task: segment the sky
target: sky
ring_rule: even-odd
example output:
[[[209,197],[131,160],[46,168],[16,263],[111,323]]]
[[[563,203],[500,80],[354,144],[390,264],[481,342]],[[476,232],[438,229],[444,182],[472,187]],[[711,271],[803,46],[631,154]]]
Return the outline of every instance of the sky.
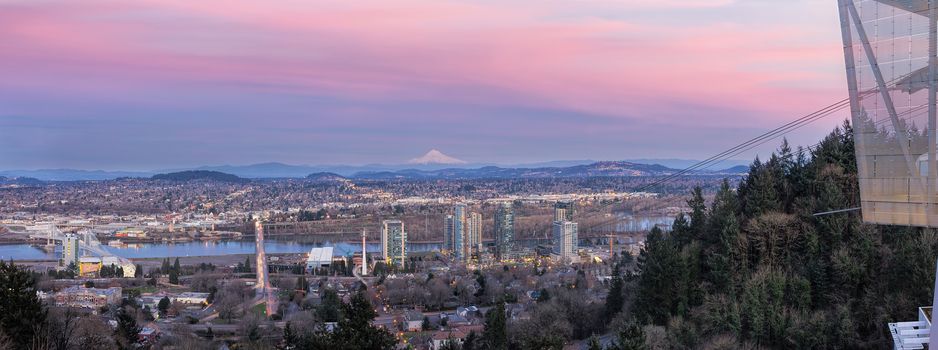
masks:
[[[836,2],[828,0],[324,0],[320,1],[190,0],[0,0],[0,169],[71,168],[117,170],[147,170],[187,166],[281,162],[296,164],[401,164],[434,148],[465,161],[509,164],[556,160],[660,158],[703,159],[847,96]],[[812,145],[848,116],[842,112],[787,136],[793,145]],[[738,157],[765,156],[777,143]]]

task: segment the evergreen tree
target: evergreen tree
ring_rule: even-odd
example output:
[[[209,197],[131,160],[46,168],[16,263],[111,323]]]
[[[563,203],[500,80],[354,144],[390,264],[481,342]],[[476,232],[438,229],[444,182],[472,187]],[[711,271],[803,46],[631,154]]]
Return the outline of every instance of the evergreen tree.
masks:
[[[169,273],[171,269],[171,266],[168,258],[164,258],[161,265],[160,272],[160,273],[165,275]]]
[[[462,350],[477,350],[478,346],[478,337],[475,331],[473,330],[468,334],[463,343]]]
[[[612,320],[621,310],[624,303],[623,288],[623,282],[620,270],[620,265],[617,261],[613,268],[612,277],[608,294],[605,301],[604,318],[607,321]]]
[[[293,331],[292,327],[291,322],[287,321],[284,327],[283,337],[280,349],[285,350],[292,350],[297,348],[297,346],[301,345],[302,339]]]
[[[636,298],[636,308],[639,315],[655,324],[665,324],[672,313],[677,313],[682,306],[688,305],[686,301],[686,291],[680,287],[690,285],[690,281],[685,281],[686,267],[678,250],[673,243],[673,241],[667,240],[664,234],[659,228],[655,227],[647,235],[646,244],[638,259],[638,269],[640,273]]]
[[[714,195],[712,206],[706,211],[702,190],[696,188],[690,194],[690,223],[677,217],[670,234],[652,229],[637,262],[634,315],[642,321],[666,327],[669,348],[885,348],[892,345],[890,336],[882,330],[888,320],[914,320],[917,306],[931,304],[930,282],[934,277],[934,260],[938,253],[938,235],[933,230],[864,224],[859,211],[815,217],[812,213],[860,206],[852,126],[846,123],[809,151],[801,147],[794,153],[786,142],[764,163],[756,159],[734,192],[725,182]],[[643,348],[642,325],[635,323],[622,329],[614,348]],[[927,142],[912,123],[900,128],[911,131],[908,142],[915,144]],[[882,131],[868,137],[895,138],[895,134]],[[871,122],[865,122],[864,130],[877,130]]]
[[[342,310],[344,317],[339,321],[337,330],[333,334],[335,349],[371,349],[375,350],[392,349],[397,345],[394,337],[388,331],[370,324],[377,315],[372,304],[368,301],[363,293],[359,292],[354,295],[349,304],[343,304]]]
[[[297,278],[296,288],[297,290],[301,290],[305,292],[308,290],[309,284],[305,276],[301,276]]]
[[[132,312],[128,311],[126,307],[120,307],[115,317],[117,322],[117,326],[114,332],[114,337],[117,344],[118,348],[123,350],[130,349],[134,349],[138,339],[141,328],[137,324]]]
[[[708,223],[709,239],[704,242],[704,252],[706,267],[705,271],[708,280],[713,286],[714,290],[725,290],[730,287],[735,275],[739,272],[737,243],[740,237],[740,228],[736,214],[738,209],[736,196],[729,187],[728,181],[724,180],[714,200]]]
[[[8,263],[0,260],[0,332],[9,336],[14,349],[26,349],[39,335],[39,328],[46,323],[47,314],[36,294],[36,282],[35,277],[30,271],[15,264],[11,261]]]
[[[316,311],[318,318],[324,322],[334,322],[339,321],[341,309],[341,302],[335,290],[329,289],[324,289],[321,299],[321,302]]]
[[[617,330],[616,335],[616,342],[614,346],[614,350],[643,350],[647,348],[645,339],[645,335],[641,325],[636,320],[632,319],[625,323],[621,329]]]
[[[588,343],[588,350],[603,350],[603,348],[598,338],[594,335],[589,338]]]
[[[486,349],[497,350],[504,350],[508,348],[507,321],[504,303],[498,302],[495,306],[486,313],[486,317],[482,338],[482,342],[486,347]]]
[[[161,316],[165,316],[169,309],[171,303],[169,298],[167,297],[162,297],[158,303],[157,307],[159,312]]]
[[[691,199],[687,203],[691,210],[690,217],[691,221],[689,226],[690,236],[696,239],[702,239],[705,234],[707,222],[706,217],[706,204],[703,195],[702,190],[698,185],[692,189]]]
[[[683,213],[679,213],[675,219],[672,225],[672,229],[671,234],[677,245],[683,246],[689,244],[695,238],[689,222]]]

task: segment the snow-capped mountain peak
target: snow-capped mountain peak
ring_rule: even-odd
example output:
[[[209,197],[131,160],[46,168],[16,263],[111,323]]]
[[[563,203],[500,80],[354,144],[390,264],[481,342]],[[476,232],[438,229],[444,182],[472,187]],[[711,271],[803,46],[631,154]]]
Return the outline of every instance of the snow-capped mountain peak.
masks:
[[[407,163],[411,164],[465,164],[468,162],[447,155],[435,149],[432,149],[420,157],[412,159]]]

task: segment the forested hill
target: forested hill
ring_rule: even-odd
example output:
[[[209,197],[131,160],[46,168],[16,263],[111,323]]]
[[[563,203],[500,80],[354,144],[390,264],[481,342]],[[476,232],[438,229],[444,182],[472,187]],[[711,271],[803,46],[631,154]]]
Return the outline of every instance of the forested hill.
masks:
[[[863,224],[859,212],[814,217],[812,213],[860,206],[852,132],[848,124],[830,134],[814,150],[791,150],[786,143],[767,161],[756,160],[736,190],[725,184],[710,204],[705,202],[699,190],[691,193],[689,218],[678,218],[671,232],[652,231],[637,264],[638,275],[626,282],[623,293],[627,301],[622,314],[645,328],[631,327],[632,332],[619,332],[620,338],[653,339],[649,334],[666,332],[668,348],[697,348],[702,344],[724,348],[745,348],[749,347],[819,349],[892,348],[887,322],[917,320],[917,307],[931,304],[937,238],[932,230]]]
[[[226,182],[242,182],[247,180],[234,175],[216,171],[194,170],[196,171],[185,171],[154,175],[151,179],[158,180],[181,181],[204,180]]]

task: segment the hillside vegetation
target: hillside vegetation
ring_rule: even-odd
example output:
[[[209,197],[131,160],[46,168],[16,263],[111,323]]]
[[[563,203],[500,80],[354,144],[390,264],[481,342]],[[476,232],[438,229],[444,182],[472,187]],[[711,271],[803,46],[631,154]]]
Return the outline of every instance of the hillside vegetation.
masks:
[[[646,248],[637,259],[637,275],[632,275],[622,294],[628,299],[619,317],[631,320],[617,331],[622,344],[643,344],[653,348],[665,343],[667,348],[774,348],[825,349],[888,348],[893,344],[886,323],[917,319],[917,307],[931,304],[938,239],[931,229],[864,224],[858,211],[815,217],[814,213],[860,206],[852,129],[847,123],[827,136],[815,149],[792,151],[786,143],[766,161],[755,160],[736,190],[725,183],[712,202],[706,204],[699,189],[691,193],[689,217],[679,217],[671,232],[654,231],[648,236]]]
[[[192,171],[185,171],[154,175],[151,179],[158,180],[181,181],[204,180],[226,182],[242,182],[246,180],[235,175],[225,173],[216,171],[194,170]]]

